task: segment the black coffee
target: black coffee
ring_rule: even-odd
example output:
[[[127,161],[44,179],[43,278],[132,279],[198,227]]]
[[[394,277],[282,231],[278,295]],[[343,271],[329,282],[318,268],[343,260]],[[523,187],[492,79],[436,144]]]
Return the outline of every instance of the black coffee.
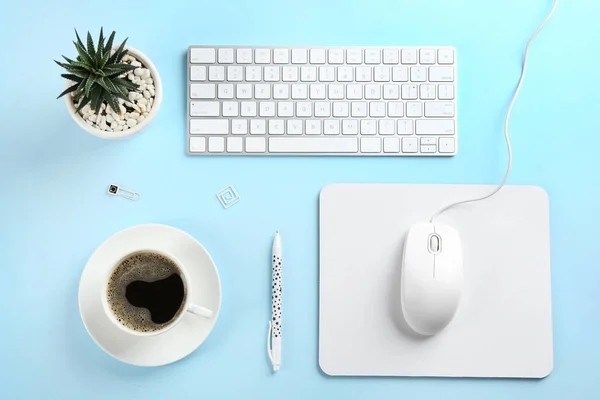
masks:
[[[119,322],[130,329],[140,332],[150,332],[161,330],[181,313],[185,300],[186,292],[181,272],[175,263],[161,254],[150,252],[143,252],[131,255],[122,260],[110,276],[107,288],[107,297],[108,303],[113,313]]]

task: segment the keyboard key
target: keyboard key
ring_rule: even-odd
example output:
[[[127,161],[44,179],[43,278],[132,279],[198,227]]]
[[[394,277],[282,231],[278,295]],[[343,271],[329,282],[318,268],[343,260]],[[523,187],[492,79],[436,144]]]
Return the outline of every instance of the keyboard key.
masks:
[[[398,49],[384,49],[383,52],[383,63],[386,64],[398,64],[399,62],[399,53]]]
[[[340,100],[344,99],[344,85],[338,84],[330,84],[328,87],[328,98],[332,100]]]
[[[386,103],[384,102],[370,102],[369,107],[369,113],[370,117],[385,117],[386,115]]]
[[[408,81],[408,68],[406,67],[400,66],[398,67],[393,67],[392,70],[392,81],[397,82],[404,82]]]
[[[349,106],[348,102],[337,102],[337,101],[333,103],[333,116],[336,117],[348,117],[349,115]]]
[[[225,138],[223,137],[210,137],[208,140],[208,144],[209,144],[208,148],[209,152],[224,152],[225,150]]]
[[[402,152],[405,153],[417,153],[418,151],[418,147],[417,138],[415,137],[411,137],[409,138],[405,137],[401,139],[402,143]]]
[[[327,102],[315,102],[315,116],[318,117],[330,117],[331,115],[331,103]]]
[[[343,82],[352,82],[354,79],[354,71],[353,67],[338,67],[338,81]]]
[[[207,71],[206,66],[190,66],[190,80],[195,81],[206,81],[207,77]]]
[[[310,87],[310,98],[314,100],[316,99],[323,100],[326,98],[326,86],[323,84],[311,84]]]
[[[307,99],[308,97],[308,85],[304,84],[292,84],[292,99]]]
[[[404,115],[404,107],[403,102],[399,101],[397,102],[388,102],[388,116],[391,117],[403,117]]]
[[[234,98],[234,88],[233,84],[219,84],[218,87],[218,98],[221,99],[230,99]]]
[[[193,63],[203,63],[201,64],[215,63],[216,59],[216,52],[214,48],[190,48],[190,62]]]
[[[416,135],[452,135],[455,133],[454,126],[454,121],[450,119],[443,120],[426,119],[422,120],[416,120]]]
[[[278,116],[281,117],[293,117],[294,115],[294,103],[292,102],[279,102],[278,105]]]
[[[289,99],[290,93],[290,85],[286,84],[274,84],[273,87],[273,98],[278,100],[285,99]]]
[[[420,94],[420,99],[425,100],[435,100],[436,98],[436,89],[435,85],[431,84],[421,84],[419,88]]]
[[[442,153],[454,153],[455,151],[455,142],[454,138],[440,138],[439,141],[439,152]]]
[[[285,66],[287,67],[283,67],[282,78],[283,82],[294,82],[298,81],[298,67],[297,67]]]
[[[253,96],[253,86],[250,84],[238,84],[236,88],[236,97],[239,99],[251,99]]]
[[[335,79],[335,68],[333,67],[319,67],[319,81],[324,82],[333,82]]]
[[[285,132],[285,121],[280,119],[272,119],[268,121],[268,133],[272,135],[283,135]]]
[[[276,64],[288,64],[289,62],[289,50],[287,49],[274,49],[273,52],[273,63]]]
[[[289,137],[281,138],[272,136],[269,140],[269,151],[275,153],[358,153],[358,138],[317,137],[301,137],[293,138]]]
[[[279,73],[279,67],[273,66],[268,66],[264,68],[264,81],[269,82],[276,82],[280,80]]]
[[[438,63],[441,64],[453,64],[454,62],[454,53],[453,49],[439,49],[438,52]]]
[[[361,138],[360,142],[361,144],[361,152],[366,153],[377,153],[381,152],[381,139],[379,138]]]
[[[420,143],[422,146],[425,145],[436,145],[437,143],[437,139],[432,137],[430,138],[420,138]]]
[[[441,100],[453,100],[454,98],[454,85],[450,84],[440,84],[438,87],[438,98]]]
[[[190,97],[193,99],[214,99],[216,95],[216,84],[190,84]]]
[[[374,81],[377,82],[389,82],[390,80],[390,68],[388,67],[374,67]]]
[[[296,116],[301,117],[308,117],[312,116],[312,102],[297,102],[296,105]]]
[[[266,152],[266,138],[262,137],[247,137],[246,139],[245,137],[246,151],[248,153],[262,153]]]
[[[240,135],[249,133],[248,132],[248,121],[244,119],[236,119],[232,120],[232,134],[240,134]]]
[[[371,84],[369,85],[365,85],[365,99],[370,100],[376,100],[381,99],[381,85],[375,84]]]
[[[249,117],[256,116],[257,114],[257,107],[256,102],[242,102],[241,105],[241,116],[245,117]]]
[[[437,146],[433,145],[421,145],[420,148],[420,152],[423,153],[435,153],[437,149]]]
[[[448,102],[433,102],[429,101],[425,103],[425,117],[454,117],[454,103]]]
[[[239,64],[251,64],[253,61],[253,55],[252,49],[248,48],[241,48],[236,50],[236,62]]]
[[[246,81],[251,82],[257,82],[262,80],[262,67],[258,66],[250,66],[246,67]]]
[[[318,135],[322,134],[322,125],[321,120],[316,120],[310,119],[312,120],[306,120],[306,134],[309,135]]]
[[[307,49],[292,49],[292,64],[306,64],[308,61],[308,54]]]
[[[266,121],[263,119],[254,119],[250,120],[250,134],[253,135],[259,135],[266,134]]]
[[[227,152],[234,153],[241,153],[243,150],[243,141],[242,137],[228,137],[227,140]]]
[[[223,66],[210,66],[209,69],[209,80],[212,81],[224,81],[225,79],[225,67]]]
[[[190,152],[192,152],[201,153],[206,151],[206,139],[203,137],[190,137]]]
[[[274,117],[275,115],[276,107],[274,102],[260,102],[259,109],[259,115],[262,117]]]
[[[395,100],[399,99],[399,85],[395,84],[385,84],[383,88],[383,98],[386,100]]]
[[[219,102],[213,101],[190,101],[190,116],[209,116],[207,117],[215,116],[215,117],[220,115],[220,106]]]
[[[346,54],[346,59],[347,64],[362,64],[362,50],[353,48],[351,49],[347,49]]]
[[[350,84],[346,86],[347,94],[347,99],[352,100],[359,100],[363,98],[363,86],[358,84]]]
[[[381,62],[381,51],[380,49],[376,49],[368,48],[369,49],[365,49],[365,64],[380,64]]]
[[[367,115],[367,103],[365,102],[352,102],[351,105],[351,113],[352,117],[366,117]]]
[[[429,67],[429,80],[432,82],[450,82],[454,81],[454,71],[453,67]]]
[[[376,120],[366,119],[362,119],[360,125],[360,133],[363,135],[376,135],[377,133],[377,122]]]
[[[223,102],[222,105],[223,109],[222,114],[225,117],[237,117],[239,114],[239,103],[237,102]]]
[[[427,79],[427,68],[425,67],[411,67],[411,81],[416,82],[425,82]]]
[[[401,87],[402,92],[401,93],[402,95],[402,99],[416,99],[418,98],[418,94],[417,85],[411,84],[405,84],[401,85]]]
[[[228,66],[227,69],[227,80],[233,82],[239,82],[243,80],[243,67],[239,66]]]
[[[328,52],[328,62],[331,64],[343,64],[344,62],[344,51],[341,49],[329,49]]]
[[[413,126],[413,120],[398,120],[397,127],[397,134],[400,135],[411,135],[414,133]]]
[[[287,134],[290,135],[302,135],[303,133],[303,125],[304,121],[302,120],[288,120],[287,123]]]
[[[406,105],[406,116],[409,117],[421,117],[423,114],[423,107],[422,102],[407,102]]]
[[[417,53],[416,49],[402,49],[401,52],[401,63],[404,64],[416,64],[417,62]]]
[[[326,54],[325,49],[311,49],[310,52],[310,63],[313,64],[325,64],[326,60]]]
[[[435,64],[436,60],[436,54],[435,50],[431,49],[421,49],[419,54],[419,58],[420,64]]]
[[[271,50],[269,49],[255,49],[255,63],[258,64],[269,64],[271,61]]]
[[[324,134],[327,135],[339,135],[340,133],[340,125],[339,120],[325,120],[324,123]]]
[[[234,63],[234,53],[233,49],[229,48],[221,48],[219,49],[218,50],[218,62],[221,64],[230,64]]]
[[[395,121],[390,119],[381,119],[383,120],[379,120],[379,134],[382,135],[394,135],[395,133]]]
[[[383,139],[384,149],[384,153],[399,153],[400,151],[400,139],[398,138],[385,138]]]
[[[255,87],[255,95],[254,95],[256,99],[270,99],[271,97],[271,85],[269,84],[256,84]]]
[[[345,135],[354,135],[358,134],[358,120],[343,120],[342,127],[342,134]]]
[[[357,67],[356,70],[356,81],[359,82],[370,82],[372,79],[372,67]]]
[[[317,71],[316,67],[312,67],[306,66],[307,67],[302,67],[300,68],[301,72],[301,81],[306,82],[313,82],[317,80]]]

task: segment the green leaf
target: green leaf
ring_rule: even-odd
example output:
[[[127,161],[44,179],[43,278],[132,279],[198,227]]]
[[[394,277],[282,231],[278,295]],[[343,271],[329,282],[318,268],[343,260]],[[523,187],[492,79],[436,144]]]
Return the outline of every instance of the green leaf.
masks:
[[[101,27],[100,33],[98,41],[97,56],[97,60],[99,60],[103,57],[104,51],[104,41],[103,28]]]
[[[99,112],[101,104],[102,104],[102,87],[100,86],[95,86],[91,93],[91,106],[95,111],[97,113]]]
[[[87,51],[89,55],[92,60],[95,59],[96,55],[96,52],[94,47],[94,43],[91,35],[89,31],[88,30],[87,37]]]
[[[90,65],[88,66],[93,66],[94,64],[89,54],[85,51],[84,47],[74,42],[75,45],[78,51],[79,55],[84,63]]]
[[[119,111],[120,113],[120,108],[117,100],[114,96],[109,93],[105,93],[104,96],[103,96],[107,103],[111,108],[114,111],[118,113]]]
[[[137,67],[127,64],[115,64],[113,65],[108,65],[103,68],[104,72],[110,74],[108,75],[116,74],[120,74],[135,70]]]
[[[73,85],[69,87],[60,94],[57,98],[57,99],[63,96],[76,90],[78,86],[78,84],[73,84]]]
[[[91,75],[87,80],[85,84],[85,94],[88,98],[90,96],[90,92],[92,87],[96,80],[96,76],[95,75]]]
[[[87,97],[84,97],[84,98],[79,105],[76,110],[76,114],[77,113],[87,104],[91,101],[91,99]]]
[[[101,78],[100,81],[102,81],[105,85],[108,91],[112,93],[118,92],[118,89],[113,83],[110,79],[105,78]]]
[[[89,72],[85,69],[79,66],[71,65],[62,63],[55,60],[57,64],[73,74],[81,78],[86,78],[89,76]]]
[[[81,39],[78,34],[77,30],[75,28],[75,31],[77,39],[77,42],[83,49],[84,45]]]
[[[102,69],[103,68],[104,68],[107,62],[110,55],[110,51],[105,52],[102,57],[99,61],[98,64],[98,68]]]
[[[73,74],[61,74],[61,77],[78,83],[82,81],[84,79]]]
[[[107,63],[110,64],[114,64],[115,62],[120,62],[121,58],[119,61],[116,61],[120,53],[124,51],[123,50],[128,39],[125,39],[117,50],[109,59]]]
[[[81,62],[75,61],[70,65],[77,67],[82,68],[92,73],[94,72],[92,67],[91,66]]]
[[[83,82],[80,82],[75,92],[74,99],[73,98],[74,104],[77,104],[82,96],[85,97],[85,81],[81,81]]]
[[[133,83],[127,80],[119,78],[115,78],[113,79],[112,80],[113,84],[117,86],[121,86],[127,89],[132,90],[137,90],[139,87],[139,85]]]
[[[121,63],[121,62],[124,57],[128,52],[128,50],[123,50],[116,59],[116,63]]]
[[[63,59],[69,63],[71,63],[75,62],[75,61],[63,55],[63,57],[62,55]]]
[[[116,33],[113,31],[109,37],[109,38],[105,47],[105,52],[110,54],[111,53],[114,39]]]

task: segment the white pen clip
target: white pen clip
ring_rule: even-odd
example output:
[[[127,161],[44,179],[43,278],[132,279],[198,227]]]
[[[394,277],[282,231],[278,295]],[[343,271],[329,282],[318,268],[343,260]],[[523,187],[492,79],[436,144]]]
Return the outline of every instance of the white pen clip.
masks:
[[[269,321],[269,326],[267,342],[267,349],[270,360],[273,365],[275,365],[272,353],[272,321]]]
[[[120,187],[117,185],[111,184],[108,189],[108,193],[112,195],[119,196],[125,198],[129,200],[138,201],[143,197],[139,193],[132,190]]]

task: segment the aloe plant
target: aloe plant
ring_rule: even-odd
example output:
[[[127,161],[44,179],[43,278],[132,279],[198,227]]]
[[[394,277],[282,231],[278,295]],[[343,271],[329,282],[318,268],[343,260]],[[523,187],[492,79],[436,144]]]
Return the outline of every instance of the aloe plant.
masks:
[[[77,105],[76,113],[89,103],[91,108],[98,114],[103,103],[110,107],[116,112],[120,112],[119,98],[129,102],[128,95],[129,91],[138,89],[138,85],[133,83],[126,79],[122,79],[126,73],[137,68],[122,61],[127,52],[124,48],[127,41],[126,38],[116,51],[112,51],[115,32],[113,31],[106,42],[101,28],[96,48],[90,32],[87,33],[87,45],[85,47],[76,30],[75,31],[77,40],[73,41],[78,53],[75,60],[62,56],[67,63],[54,61],[68,72],[60,76],[75,83],[61,93],[58,98],[73,92],[73,103]]]

